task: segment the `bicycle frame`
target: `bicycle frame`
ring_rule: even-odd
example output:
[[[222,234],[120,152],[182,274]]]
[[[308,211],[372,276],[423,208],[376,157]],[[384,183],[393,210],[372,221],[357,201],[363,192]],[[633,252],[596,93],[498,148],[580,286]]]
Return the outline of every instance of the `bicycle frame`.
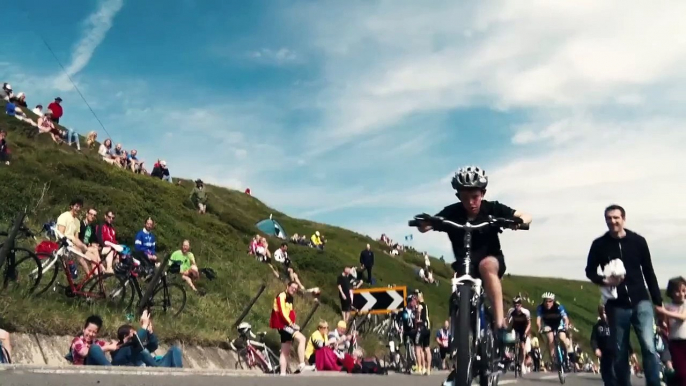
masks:
[[[66,260],[67,254],[76,254],[81,257],[86,257],[70,250],[68,246],[63,246],[57,251],[57,255],[68,282],[70,292],[76,296],[91,298],[102,298],[101,294],[96,294],[82,290],[86,283],[95,276],[97,276],[100,289],[104,294],[103,279],[102,273],[105,268],[102,262],[91,262],[94,266],[79,283],[75,283],[73,279]]]

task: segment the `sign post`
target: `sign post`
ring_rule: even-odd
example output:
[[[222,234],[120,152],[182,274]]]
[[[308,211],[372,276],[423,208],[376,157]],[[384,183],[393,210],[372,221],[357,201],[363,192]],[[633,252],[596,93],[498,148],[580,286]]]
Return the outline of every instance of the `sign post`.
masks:
[[[393,287],[385,287],[358,289],[353,290],[353,314],[388,314],[406,307],[406,302],[407,288],[404,286],[395,286]]]

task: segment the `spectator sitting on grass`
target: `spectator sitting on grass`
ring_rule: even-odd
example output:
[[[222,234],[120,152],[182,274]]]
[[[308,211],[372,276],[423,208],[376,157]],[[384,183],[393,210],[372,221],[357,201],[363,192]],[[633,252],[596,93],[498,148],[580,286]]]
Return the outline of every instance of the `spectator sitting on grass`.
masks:
[[[193,203],[194,207],[198,209],[198,213],[202,214],[206,213],[206,206],[208,198],[207,199],[207,194],[204,188],[204,184],[202,180],[198,179],[195,181],[196,185],[191,192],[190,199]]]
[[[117,342],[115,341],[108,343],[102,340],[97,339],[97,335],[102,327],[103,322],[101,317],[97,315],[91,315],[86,320],[82,332],[73,339],[70,348],[69,354],[67,354],[66,359],[75,365],[96,365],[107,366],[111,365],[104,354],[107,352],[111,352],[117,349]]]
[[[175,368],[179,368],[183,367],[182,360],[182,353],[178,346],[171,346],[165,355],[158,360],[151,354],[156,351],[159,345],[158,340],[153,330],[153,324],[149,316],[148,311],[143,311],[140,321],[140,327],[137,331],[132,325],[124,325],[119,328],[117,333],[118,341],[117,350],[113,351],[111,355],[112,359],[112,365],[117,366],[138,366]]]
[[[154,177],[173,183],[172,176],[171,178],[170,173],[167,167],[167,162],[163,160],[159,161],[158,159],[158,163],[155,164],[152,171],[151,176]]]
[[[43,106],[40,104],[38,104],[32,111],[33,113],[39,117],[42,117],[43,115]]]
[[[78,261],[86,273],[90,271],[90,267],[89,262],[97,263],[100,260],[97,252],[90,248],[78,238],[81,232],[81,223],[78,217],[78,215],[83,205],[83,200],[79,198],[74,198],[70,204],[70,210],[63,213],[57,218],[56,227],[57,231],[71,242],[74,248],[86,257],[78,256]]]
[[[153,266],[158,260],[156,254],[156,238],[152,232],[155,224],[152,218],[148,218],[143,229],[138,232],[135,238],[134,249],[134,257],[144,262],[149,266]]]
[[[88,135],[86,141],[86,143],[88,148],[92,148],[95,145],[97,137],[97,132],[93,131],[90,131]]]
[[[198,280],[200,276],[194,255],[190,250],[190,244],[189,240],[184,240],[182,244],[182,249],[176,251],[170,256],[170,260],[169,262],[170,266],[178,266],[178,272],[182,278],[191,288],[195,292],[204,295],[204,292],[199,291],[194,284],[194,281]],[[176,270],[175,268],[172,272]]]
[[[112,143],[111,139],[108,138],[101,144],[98,153],[102,158],[104,161],[112,165],[120,166],[120,165],[114,157],[112,157],[110,153],[112,149]]]
[[[324,248],[324,241],[323,241],[319,231],[316,231],[311,237],[311,243],[313,247],[323,250]]]
[[[143,167],[143,161],[140,161],[137,156],[137,150],[133,148],[128,156],[128,163],[132,172],[140,174],[147,174],[147,173]]]
[[[18,105],[18,101],[15,97],[11,97],[6,105],[6,115],[14,117],[19,120],[24,121],[32,125],[36,125],[32,120],[28,118]]]
[[[51,137],[55,143],[60,144],[63,142],[61,138],[62,134],[60,130],[56,128],[52,120],[52,112],[49,108],[44,115],[38,119],[37,127],[38,126],[39,133],[49,133]]]
[[[26,100],[26,97],[24,92],[20,92],[16,97],[16,104],[24,108],[28,108]]]
[[[111,158],[115,160],[121,167],[125,167],[126,163],[126,156],[121,143],[118,143],[115,148],[111,148],[109,152]]]
[[[99,247],[96,235],[96,229],[95,224],[97,217],[97,211],[93,208],[87,209],[86,217],[81,222],[81,229],[79,234],[79,238],[83,244],[85,244],[88,248],[90,253],[95,256],[99,256]]]
[[[308,289],[302,284],[297,273],[296,273],[291,265],[291,261],[288,255],[288,243],[282,243],[280,247],[274,252],[273,256],[275,261],[282,263],[285,270],[285,274],[288,281],[297,283],[301,291],[314,294],[316,298],[320,292],[318,287],[315,287]]]
[[[113,226],[114,221],[116,216],[112,210],[108,210],[105,214],[104,222],[96,228],[97,239],[100,247],[101,248],[100,255],[105,257],[106,271],[107,274],[114,274],[113,265],[115,254],[122,251],[123,247],[119,245],[116,239],[116,232]]]
[[[4,163],[4,164],[9,166],[10,164],[10,156],[9,151],[6,140],[7,132],[4,130],[0,130],[0,162]]]

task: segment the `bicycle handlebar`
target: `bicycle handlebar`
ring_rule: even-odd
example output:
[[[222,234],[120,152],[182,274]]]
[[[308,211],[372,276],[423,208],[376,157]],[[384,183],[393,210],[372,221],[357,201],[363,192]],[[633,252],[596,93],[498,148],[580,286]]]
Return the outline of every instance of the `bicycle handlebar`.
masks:
[[[442,224],[450,226],[457,229],[468,230],[473,230],[488,227],[506,228],[522,230],[529,230],[529,224],[524,224],[522,219],[517,217],[512,219],[489,216],[487,220],[476,224],[469,222],[462,224],[456,223],[439,216],[433,216],[426,214],[415,215],[414,219],[409,221],[408,225],[412,227],[419,227],[423,222],[431,224]]]
[[[27,238],[31,238],[35,239],[36,236],[35,236],[34,232],[24,225],[21,225],[19,229],[18,228],[18,233],[21,233],[23,237]],[[0,231],[0,236],[4,237],[8,237],[9,233],[5,231]]]

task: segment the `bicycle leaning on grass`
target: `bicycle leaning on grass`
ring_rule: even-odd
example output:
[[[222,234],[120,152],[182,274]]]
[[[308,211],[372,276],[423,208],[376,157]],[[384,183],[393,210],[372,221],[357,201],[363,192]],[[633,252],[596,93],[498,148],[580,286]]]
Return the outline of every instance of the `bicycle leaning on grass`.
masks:
[[[230,348],[237,353],[238,359],[236,365],[236,369],[260,369],[263,373],[279,375],[280,371],[279,356],[274,353],[266,344],[264,339],[268,332],[259,332],[256,336],[252,331],[252,326],[246,322],[241,322],[237,328],[239,334],[239,338],[230,342]],[[237,348],[236,345],[238,339],[242,342],[241,348]],[[290,369],[286,368],[286,373],[290,373]]]

